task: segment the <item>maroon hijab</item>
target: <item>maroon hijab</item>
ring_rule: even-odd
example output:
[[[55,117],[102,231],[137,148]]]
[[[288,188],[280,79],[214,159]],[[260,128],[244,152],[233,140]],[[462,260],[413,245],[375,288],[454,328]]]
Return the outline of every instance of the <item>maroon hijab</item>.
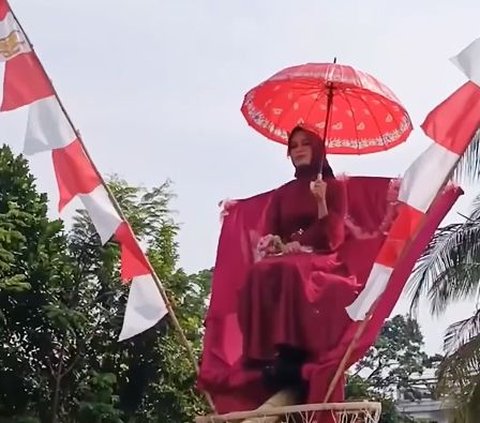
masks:
[[[294,134],[298,131],[303,131],[307,136],[310,142],[312,150],[312,159],[310,164],[296,167],[295,176],[297,178],[316,178],[320,172],[322,175],[323,179],[334,179],[335,177],[333,171],[326,158],[325,141],[315,133],[301,126],[296,126],[291,132],[288,141],[288,152],[290,155],[290,142]]]

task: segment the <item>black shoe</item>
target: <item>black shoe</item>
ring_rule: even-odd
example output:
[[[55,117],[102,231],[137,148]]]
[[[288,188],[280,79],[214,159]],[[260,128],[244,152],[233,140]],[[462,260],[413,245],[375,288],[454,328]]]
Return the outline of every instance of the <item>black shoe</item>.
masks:
[[[287,362],[298,363],[303,363],[307,360],[308,356],[307,352],[301,349],[285,344],[277,345],[278,357],[279,359]]]
[[[262,371],[263,379],[267,387],[268,388],[276,391],[294,386],[301,385],[303,381],[301,371],[302,367],[302,363],[289,362],[282,359],[278,359],[272,364],[263,367]]]
[[[281,389],[278,378],[277,371],[276,367],[272,364],[271,365],[267,365],[262,368],[262,377],[264,384],[266,388],[272,391],[277,391]]]

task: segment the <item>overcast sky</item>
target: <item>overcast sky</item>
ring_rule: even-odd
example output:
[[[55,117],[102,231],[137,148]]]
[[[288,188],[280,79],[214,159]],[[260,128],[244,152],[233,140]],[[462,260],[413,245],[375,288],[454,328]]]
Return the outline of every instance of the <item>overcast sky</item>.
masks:
[[[480,4],[477,0],[433,0],[392,2],[383,0],[352,0],[335,2],[330,0],[215,0],[81,0],[11,0],[11,5],[27,31],[98,167],[105,175],[117,173],[132,183],[150,186],[172,178],[177,198],[174,205],[182,226],[180,237],[181,266],[191,272],[213,266],[219,227],[217,202],[227,197],[244,197],[275,187],[291,178],[293,172],[283,147],[264,139],[247,126],[239,110],[245,92],[283,67],[301,63],[330,61],[336,56],[339,62],[352,65],[377,77],[394,91],[409,111],[416,128],[407,143],[390,152],[364,157],[333,157],[331,162],[336,172],[346,172],[352,175],[400,176],[428,142],[419,127],[428,112],[464,82],[464,76],[447,60],[480,35],[478,23]],[[469,308],[459,304],[440,319],[431,319],[425,309],[420,318],[429,352],[440,350],[442,334],[447,324],[468,314]],[[17,111],[0,117],[0,138],[20,153],[25,125],[25,111]],[[31,160],[40,189],[47,191],[55,205],[56,194],[49,154]],[[449,216],[448,221],[458,220],[456,212],[467,213],[473,190],[467,187],[467,193]],[[406,302],[401,301],[396,311],[404,311]]]

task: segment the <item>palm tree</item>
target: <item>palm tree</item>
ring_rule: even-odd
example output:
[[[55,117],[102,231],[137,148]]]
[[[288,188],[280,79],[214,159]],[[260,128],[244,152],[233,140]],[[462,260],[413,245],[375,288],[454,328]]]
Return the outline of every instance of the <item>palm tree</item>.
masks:
[[[411,312],[417,312],[420,299],[426,297],[430,304],[431,313],[437,315],[444,313],[450,304],[468,299],[477,303],[480,298],[480,194],[473,203],[472,211],[469,216],[462,216],[464,221],[460,223],[451,224],[438,230],[419,260],[409,283],[408,290],[411,297]],[[448,328],[444,340],[445,356],[438,370],[438,396],[454,401],[456,407],[455,422],[476,423],[480,422],[480,306],[478,306],[471,317],[455,323]],[[480,181],[480,130],[457,167],[452,179],[474,182]]]

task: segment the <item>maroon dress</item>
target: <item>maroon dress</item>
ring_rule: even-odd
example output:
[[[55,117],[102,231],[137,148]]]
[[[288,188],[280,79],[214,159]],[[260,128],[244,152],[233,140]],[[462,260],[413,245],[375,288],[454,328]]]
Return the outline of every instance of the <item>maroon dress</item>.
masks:
[[[342,332],[335,325],[335,315],[354,300],[357,289],[356,277],[352,276],[340,259],[337,252],[344,240],[344,219],[346,204],[346,194],[343,182],[331,178],[327,180],[326,200],[329,215],[319,220],[317,203],[310,190],[310,182],[316,177],[308,174],[299,177],[276,190],[267,215],[267,234],[279,235],[284,242],[299,241],[302,245],[312,247],[314,252],[266,257],[252,265],[245,284],[239,294],[239,322],[243,337],[243,357],[246,362],[269,361],[274,359],[279,345],[286,345],[306,351],[311,357],[317,357],[334,346]]]

